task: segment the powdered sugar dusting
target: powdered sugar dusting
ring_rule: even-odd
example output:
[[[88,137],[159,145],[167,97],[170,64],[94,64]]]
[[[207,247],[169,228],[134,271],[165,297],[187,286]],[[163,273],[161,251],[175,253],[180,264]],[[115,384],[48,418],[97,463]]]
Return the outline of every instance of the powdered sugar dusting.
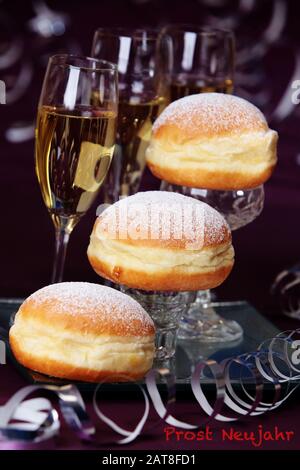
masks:
[[[89,324],[94,325],[100,322],[104,323],[109,322],[111,332],[114,333],[114,329],[119,330],[121,327],[125,334],[136,333],[137,321],[139,325],[140,334],[149,331],[149,327],[153,326],[153,322],[141,305],[132,298],[114,289],[101,285],[84,282],[64,282],[62,283],[54,284],[44,287],[33,294],[26,300],[32,302],[36,305],[46,303],[49,309],[55,308],[55,312],[61,314],[74,315],[74,321],[83,322],[87,319]]]
[[[249,102],[237,96],[219,93],[199,93],[201,94],[187,96],[175,101],[168,106],[164,110],[154,123],[153,130],[154,134],[162,125],[170,125],[187,128],[190,126],[194,129],[200,128],[204,128],[207,134],[222,132],[226,131],[237,132],[241,129],[246,130],[266,130],[267,123],[265,117],[259,109]]]
[[[230,230],[227,223],[221,214],[207,204],[194,198],[177,193],[164,191],[149,191],[145,192],[141,192],[123,199],[108,208],[100,215],[101,221],[108,225],[113,235],[113,221],[115,220],[117,224],[117,236],[112,238],[121,238],[122,227],[125,231],[124,238],[149,239],[153,239],[164,240],[164,242],[177,240],[184,241],[186,245],[192,244],[190,248],[201,249],[203,244],[208,245],[221,243],[224,239],[228,240],[228,234]],[[133,223],[136,231],[131,231]]]

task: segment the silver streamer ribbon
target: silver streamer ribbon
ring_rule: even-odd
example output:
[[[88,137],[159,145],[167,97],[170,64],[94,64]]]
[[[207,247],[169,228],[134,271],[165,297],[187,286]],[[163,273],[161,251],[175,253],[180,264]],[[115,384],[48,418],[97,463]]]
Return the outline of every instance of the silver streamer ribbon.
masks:
[[[133,430],[125,429],[103,413],[99,404],[99,395],[102,383],[97,386],[93,399],[94,410],[99,419],[122,438],[114,442],[105,440],[96,436],[96,428],[86,410],[85,404],[77,387],[73,385],[60,386],[42,385],[26,386],[13,395],[4,406],[0,406],[0,448],[43,448],[56,445],[53,438],[59,434],[61,427],[61,421],[58,413],[48,398],[27,398],[38,391],[55,394],[58,399],[60,412],[65,422],[80,441],[98,447],[114,443],[121,444],[128,444],[140,436],[145,428],[150,413],[150,400],[158,416],[158,421],[151,425],[152,429],[162,421],[171,426],[188,430],[202,429],[209,421],[216,420],[224,423],[235,421],[247,416],[257,416],[277,408],[284,403],[300,384],[300,329],[282,333],[260,345],[256,352],[241,355],[235,358],[226,359],[220,363],[211,359],[195,364],[191,378],[191,388],[196,401],[207,417],[199,425],[182,421],[174,417],[174,406],[176,402],[176,388],[175,375],[166,368],[150,370],[146,377],[146,389],[139,384],[135,384],[142,395],[144,403],[144,409]],[[207,373],[216,390],[216,397],[214,403],[210,403],[202,384],[207,381]],[[158,383],[165,385],[167,392],[165,403],[159,390]],[[266,384],[272,391],[270,401],[265,401],[264,395]]]

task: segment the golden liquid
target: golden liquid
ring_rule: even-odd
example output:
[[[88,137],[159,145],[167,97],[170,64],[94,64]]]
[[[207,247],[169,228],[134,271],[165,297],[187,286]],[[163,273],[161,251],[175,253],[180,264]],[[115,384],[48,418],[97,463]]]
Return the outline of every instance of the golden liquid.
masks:
[[[118,200],[119,196],[123,196],[133,194],[138,191],[141,179],[145,166],[145,152],[150,140],[152,127],[155,120],[167,104],[165,97],[160,97],[151,101],[143,103],[136,103],[120,99],[119,106],[117,124],[117,137],[113,161],[108,177],[105,184],[106,194],[106,200],[110,202]]]
[[[231,94],[233,91],[233,81],[229,79],[222,81],[210,81],[206,80],[192,81],[173,81],[169,88],[169,97],[171,102],[183,97],[193,94],[208,92],[213,92]]]
[[[61,108],[41,107],[38,112],[36,132],[35,159],[36,172],[44,201],[55,223],[62,217],[70,218],[75,223],[88,210],[95,198],[109,168],[114,149],[116,126],[116,116],[114,112],[84,108],[71,111]]]

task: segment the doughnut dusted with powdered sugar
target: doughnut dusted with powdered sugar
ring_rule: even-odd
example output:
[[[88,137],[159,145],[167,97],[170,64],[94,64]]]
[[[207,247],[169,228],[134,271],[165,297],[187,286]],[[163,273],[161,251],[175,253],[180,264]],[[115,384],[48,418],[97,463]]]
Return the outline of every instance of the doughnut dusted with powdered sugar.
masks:
[[[175,101],[165,108],[154,124],[150,144],[146,152],[146,158],[147,164],[154,175],[173,184],[192,187],[220,190],[230,190],[254,188],[266,182],[270,177],[275,166],[277,158],[277,144],[278,136],[277,132],[269,129],[266,119],[259,109],[249,102],[236,96],[219,93],[202,93],[195,95],[191,95]]]
[[[166,291],[192,291],[213,288],[222,283],[230,273],[234,262],[234,253],[231,241],[231,232],[224,218],[214,209],[201,201],[176,193],[160,191],[140,192],[121,200],[106,209],[96,220],[90,239],[88,250],[88,258],[94,270],[101,276],[114,282],[138,289]]]
[[[35,371],[52,376],[74,380],[93,382],[106,381],[128,381],[141,379],[152,366],[154,354],[154,344],[155,328],[152,320],[140,304],[130,297],[112,288],[84,282],[65,282],[47,286],[32,294],[21,306],[10,331],[9,340],[14,355],[21,364]]]

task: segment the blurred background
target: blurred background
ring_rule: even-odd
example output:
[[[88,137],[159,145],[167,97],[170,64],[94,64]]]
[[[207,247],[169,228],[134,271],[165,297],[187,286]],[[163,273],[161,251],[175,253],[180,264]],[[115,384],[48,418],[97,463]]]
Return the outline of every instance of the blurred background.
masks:
[[[261,311],[277,314],[277,308],[270,295],[270,286],[279,271],[296,263],[300,257],[300,106],[292,103],[292,82],[300,77],[300,3],[292,0],[142,0],[28,1],[1,0],[0,5],[0,79],[6,83],[6,105],[0,105],[0,191],[1,213],[0,250],[0,297],[22,297],[49,283],[53,258],[53,226],[43,203],[34,170],[34,123],[39,95],[48,58],[55,53],[64,52],[89,55],[94,31],[97,27],[121,26],[132,27],[158,27],[172,23],[190,23],[230,28],[235,31],[237,42],[237,57],[234,93],[252,101],[265,113],[271,127],[279,132],[279,162],[273,177],[265,186],[266,198],[264,212],[253,223],[235,232],[236,265],[231,276],[217,292],[221,299],[247,299]],[[87,262],[86,252],[89,237],[95,218],[96,207],[101,201],[101,194],[94,206],[75,229],[71,239],[66,261],[65,280],[100,281]],[[159,189],[159,181],[146,172],[143,179],[142,189]]]

